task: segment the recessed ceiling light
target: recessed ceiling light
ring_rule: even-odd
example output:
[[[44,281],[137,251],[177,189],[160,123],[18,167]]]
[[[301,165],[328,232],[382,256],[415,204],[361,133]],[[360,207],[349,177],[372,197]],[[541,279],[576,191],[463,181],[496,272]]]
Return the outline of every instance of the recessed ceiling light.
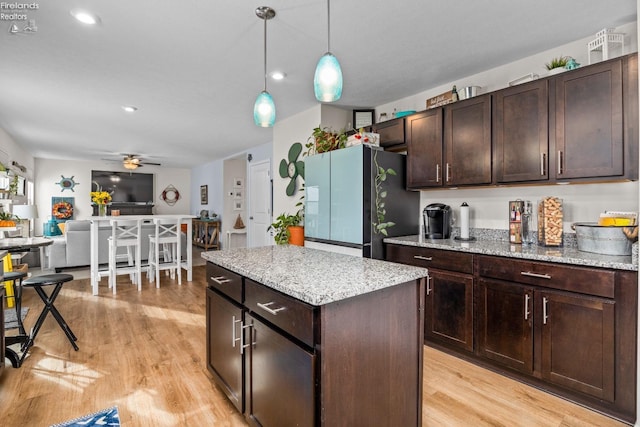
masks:
[[[70,12],[73,17],[79,21],[85,24],[89,25],[93,25],[97,24],[100,20],[98,16],[87,11],[78,9],[74,9],[70,11]]]
[[[122,108],[125,112],[129,113],[133,113],[137,111],[138,109],[137,107],[133,106],[122,106]]]
[[[283,80],[286,76],[287,75],[283,72],[279,71],[275,71],[270,74],[272,79],[275,80]]]

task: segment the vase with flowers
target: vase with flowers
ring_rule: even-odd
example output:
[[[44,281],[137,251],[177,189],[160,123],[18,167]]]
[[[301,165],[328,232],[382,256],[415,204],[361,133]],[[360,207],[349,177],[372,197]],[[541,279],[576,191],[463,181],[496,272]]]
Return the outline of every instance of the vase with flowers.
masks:
[[[100,191],[91,192],[90,194],[92,202],[98,206],[98,216],[107,216],[107,207],[110,203],[112,199],[111,194],[105,191],[98,190]]]

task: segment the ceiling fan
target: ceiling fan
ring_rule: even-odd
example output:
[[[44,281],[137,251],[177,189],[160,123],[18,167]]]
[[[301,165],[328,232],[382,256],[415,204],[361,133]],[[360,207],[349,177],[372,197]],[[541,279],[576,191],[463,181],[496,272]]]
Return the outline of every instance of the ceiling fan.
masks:
[[[160,166],[160,163],[156,163],[145,161],[137,155],[133,154],[127,154],[123,159],[123,164],[124,168],[130,170],[134,170],[144,165],[153,165]]]

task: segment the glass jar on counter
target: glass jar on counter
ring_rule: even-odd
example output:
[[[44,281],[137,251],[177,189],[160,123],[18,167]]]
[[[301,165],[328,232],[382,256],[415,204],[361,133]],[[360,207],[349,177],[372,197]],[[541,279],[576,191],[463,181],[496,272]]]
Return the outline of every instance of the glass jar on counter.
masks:
[[[556,197],[545,197],[539,202],[538,209],[538,243],[543,246],[562,246],[563,242],[563,204],[561,199]]]

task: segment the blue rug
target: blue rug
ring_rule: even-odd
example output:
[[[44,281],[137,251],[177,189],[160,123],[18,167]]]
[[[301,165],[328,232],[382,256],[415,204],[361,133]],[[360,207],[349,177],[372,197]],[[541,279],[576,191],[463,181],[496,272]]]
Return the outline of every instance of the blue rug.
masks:
[[[49,427],[68,427],[107,426],[120,426],[119,415],[117,407],[112,407],[71,420],[63,423],[55,424]]]

